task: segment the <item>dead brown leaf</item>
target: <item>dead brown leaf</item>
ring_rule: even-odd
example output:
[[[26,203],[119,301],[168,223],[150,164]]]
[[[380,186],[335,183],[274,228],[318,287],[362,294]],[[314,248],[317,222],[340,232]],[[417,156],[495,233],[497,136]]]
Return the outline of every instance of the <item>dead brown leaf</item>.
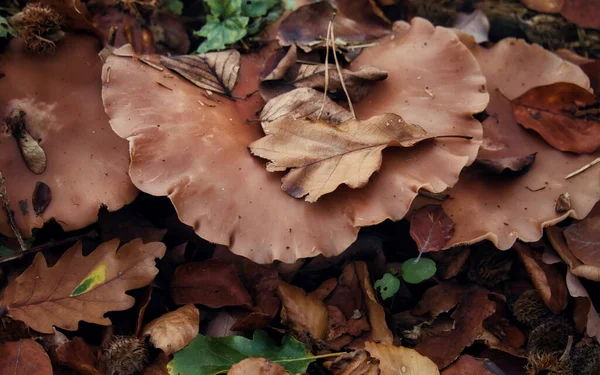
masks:
[[[598,17],[600,10],[600,4],[595,0],[565,0],[561,13],[566,19],[581,27],[586,28],[600,29],[600,17]]]
[[[226,373],[229,375],[290,375],[281,365],[272,362],[267,359],[263,358],[248,358],[231,367],[231,369]]]
[[[197,336],[199,331],[200,315],[199,310],[192,304],[188,304],[174,311],[165,314],[147,324],[142,333],[142,336],[150,336],[150,341],[156,348],[160,349],[169,356],[184,348],[193,339]]]
[[[167,367],[168,362],[171,360],[170,357],[163,352],[160,352],[155,360],[147,366],[144,370],[143,375],[169,375]]]
[[[78,374],[85,375],[101,375],[102,373],[97,366],[97,355],[91,346],[86,343],[81,337],[74,337],[73,339],[59,346],[56,350],[57,357],[60,364],[75,370]]]
[[[410,236],[416,243],[420,252],[437,251],[442,249],[454,234],[454,223],[450,217],[445,213],[441,205],[424,205],[411,215],[410,222]]]
[[[282,324],[288,325],[293,332],[298,336],[301,341],[309,342],[313,339],[317,340],[321,340],[325,339],[328,328],[328,311],[326,305],[320,300],[306,293],[303,289],[286,283],[281,281],[278,289],[282,304],[281,317]]]
[[[500,174],[514,176],[519,176],[526,173],[534,162],[535,161],[536,153],[515,157],[506,157],[494,159],[477,159],[475,163],[497,174]]]
[[[568,301],[568,292],[564,280],[558,271],[553,265],[549,265],[543,262],[539,253],[532,250],[529,245],[517,241],[513,246],[531,278],[531,281],[539,292],[544,302],[553,313],[558,314],[566,308]]]
[[[563,233],[564,233],[565,228],[553,226],[546,229],[547,236],[554,250],[559,254],[562,259],[568,266],[570,271],[573,275],[586,278],[595,281],[600,281],[600,267],[595,267],[597,266],[583,264],[580,260],[575,257],[569,248]]]
[[[380,361],[379,366],[381,370],[381,375],[395,375],[399,374],[406,375],[439,375],[438,366],[430,359],[413,349],[385,344],[379,344],[368,341],[365,344],[365,348],[372,356]]]
[[[512,106],[515,119],[525,128],[534,130],[542,136],[544,140],[557,149],[563,151],[568,151],[578,153],[592,153],[600,147],[600,106],[592,93],[580,86],[570,83],[561,82],[545,86],[541,86],[533,88],[517,98],[512,100]]]
[[[450,282],[444,282],[427,289],[416,307],[411,312],[412,315],[417,316],[423,316],[427,314],[428,321],[431,322],[441,314],[449,311],[459,304],[462,299],[465,292],[465,288],[457,284]]]
[[[250,308],[252,305],[252,299],[239,278],[238,272],[235,266],[230,263],[215,259],[211,259],[201,262],[196,262],[184,264],[178,267],[175,272],[171,281],[170,287],[173,299],[176,304],[202,304],[213,308],[217,308],[225,306],[244,306]]]
[[[371,283],[366,263],[361,261],[359,261],[354,263],[354,268],[362,290],[367,311],[369,322],[371,326],[371,330],[369,340],[377,343],[388,344],[392,344],[393,340],[393,335],[391,331],[388,327],[386,321],[385,311],[382,306],[378,303],[376,295]]]
[[[369,353],[364,350],[357,350],[352,352],[343,354],[332,361],[325,362],[324,366],[330,371],[332,375],[380,375],[379,360],[370,356]]]
[[[600,267],[600,260],[598,254],[600,251],[600,215],[588,217],[567,227],[563,233],[569,249],[583,264]]]
[[[33,374],[40,375],[52,375],[53,373],[51,362],[48,356],[41,345],[30,339],[24,339],[14,342],[7,342],[0,345],[0,375],[29,375]]]
[[[594,337],[598,340],[600,340],[600,316],[596,310],[586,290],[577,277],[570,272],[567,272],[566,283],[568,289],[571,296],[575,298],[574,314],[573,318],[578,331],[582,331],[585,327],[586,334],[590,337]]]
[[[282,189],[297,199],[306,196],[305,201],[316,202],[322,195],[332,192],[341,184],[345,184],[352,188],[359,188],[366,185],[371,175],[381,168],[383,149],[391,146],[410,147],[424,140],[434,138],[418,125],[409,124],[396,114],[383,114],[363,121],[353,120],[334,126],[323,121],[297,120],[287,117],[263,125],[266,136],[250,144],[249,148],[254,155],[270,160],[266,169],[271,172],[291,169],[282,179]]]
[[[53,333],[53,325],[69,330],[76,330],[80,320],[102,325],[111,325],[111,319],[104,317],[105,312],[125,310],[133,306],[135,302],[134,298],[124,293],[128,290],[139,288],[150,283],[158,272],[155,263],[155,258],[163,258],[165,251],[164,244],[156,242],[144,244],[138,239],[121,246],[118,250],[119,240],[113,240],[103,243],[87,256],[82,256],[82,246],[79,242],[68,250],[53,267],[48,267],[42,253],[37,254],[31,266],[15,280],[7,286],[0,299],[0,305],[8,307],[8,313],[11,317],[26,322],[32,329],[44,333]]]
[[[492,372],[491,367],[496,365],[487,359],[481,359],[473,357],[469,355],[461,355],[458,360],[447,368],[442,371],[441,375],[498,375],[505,374],[502,372]]]
[[[433,252],[428,255],[436,262],[437,268],[437,274],[442,280],[446,280],[452,278],[465,269],[471,253],[471,248],[464,246],[457,246],[440,252]]]

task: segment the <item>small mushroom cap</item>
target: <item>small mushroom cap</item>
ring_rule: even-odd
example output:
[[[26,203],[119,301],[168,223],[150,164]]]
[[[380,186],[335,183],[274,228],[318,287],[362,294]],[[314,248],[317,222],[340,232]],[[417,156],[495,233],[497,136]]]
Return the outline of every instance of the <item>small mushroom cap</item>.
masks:
[[[58,46],[56,54],[52,56],[37,56],[26,52],[20,40],[14,38],[0,56],[0,70],[4,75],[0,80],[0,128],[6,130],[3,121],[17,108],[24,111],[26,129],[45,151],[47,162],[46,170],[38,175],[28,170],[15,139],[9,132],[0,132],[0,170],[6,180],[6,187],[17,225],[24,236],[30,236],[33,228],[38,228],[53,217],[66,230],[79,229],[96,221],[99,208],[104,204],[111,210],[115,210],[132,201],[138,193],[127,175],[129,161],[127,142],[119,138],[111,129],[101,101],[101,61],[98,56],[99,46],[95,37],[68,35]],[[37,216],[32,206],[32,196],[38,180],[48,185],[52,196],[50,203],[41,215]],[[4,209],[0,210],[0,233],[13,237]]]
[[[460,182],[450,190],[451,198],[443,203],[444,210],[456,223],[454,236],[447,245],[469,244],[488,239],[501,249],[509,249],[518,238],[528,243],[539,240],[543,234],[543,228],[561,221],[569,216],[580,218],[585,217],[600,198],[600,168],[593,168],[568,180],[564,179],[567,175],[600,156],[600,150],[593,154],[579,155],[559,151],[550,146],[537,134],[528,131],[515,122],[509,99],[514,99],[534,87],[560,82],[571,82],[589,90],[589,79],[580,68],[541,48],[516,39],[505,39],[489,49],[479,47],[470,37],[460,36],[465,44],[471,49],[478,61],[486,78],[491,100],[486,111],[491,116],[483,122],[484,142],[477,157],[483,159],[522,156],[537,152],[535,162],[524,176],[508,179],[490,175],[472,167],[462,172]],[[557,197],[567,191],[571,196],[571,210],[558,214],[555,209]]]

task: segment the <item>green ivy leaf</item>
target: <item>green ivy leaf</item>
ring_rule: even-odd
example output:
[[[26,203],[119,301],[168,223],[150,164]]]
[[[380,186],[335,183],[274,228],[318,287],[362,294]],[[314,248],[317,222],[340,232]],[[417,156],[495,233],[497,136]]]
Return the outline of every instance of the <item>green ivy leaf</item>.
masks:
[[[166,8],[171,12],[176,15],[181,15],[184,7],[184,3],[180,0],[164,0],[162,4]]]
[[[204,0],[206,4],[208,4],[211,10],[211,13],[213,16],[221,18],[223,20],[234,17],[242,15],[242,0]]]
[[[13,28],[8,22],[5,17],[0,16],[0,37],[5,38],[9,36],[9,35],[16,36],[17,34],[15,30]]]
[[[306,372],[308,365],[316,359],[308,353],[304,345],[290,336],[285,336],[280,347],[263,331],[256,331],[252,341],[241,336],[219,337],[210,337],[199,335],[185,348],[175,353],[174,358],[167,366],[170,375],[212,375],[226,372],[235,364],[249,357],[262,357],[281,365],[289,372],[293,374]]]
[[[252,18],[247,27],[248,35],[254,35],[261,31],[265,26],[274,22],[282,15],[284,10],[282,6],[279,4],[269,10],[267,14],[263,17],[256,18]]]
[[[261,17],[266,15],[270,9],[280,4],[280,0],[242,0],[242,15],[250,17]]]
[[[402,278],[408,283],[413,284],[417,284],[430,278],[436,273],[436,265],[434,261],[430,259],[424,258],[411,258],[403,263],[401,267],[402,274]]]
[[[207,19],[207,23],[203,26],[201,30],[194,32],[194,36],[201,36],[207,39],[200,45],[196,51],[198,53],[205,53],[211,51],[225,49],[226,45],[234,43],[242,39],[246,34],[246,27],[248,24],[249,18],[240,16],[228,18],[221,22],[217,17],[208,15]]]
[[[400,280],[395,276],[390,273],[386,273],[383,277],[375,282],[374,286],[379,292],[382,298],[385,300],[392,297],[396,294],[400,287]]]

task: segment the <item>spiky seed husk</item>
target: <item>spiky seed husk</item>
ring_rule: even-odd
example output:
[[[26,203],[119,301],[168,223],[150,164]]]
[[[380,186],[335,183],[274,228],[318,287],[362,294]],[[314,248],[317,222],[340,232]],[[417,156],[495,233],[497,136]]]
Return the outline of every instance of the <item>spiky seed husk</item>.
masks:
[[[468,278],[473,281],[491,288],[503,281],[508,280],[513,261],[507,252],[501,251],[486,243],[473,250],[469,262]]]
[[[575,345],[570,354],[571,364],[573,371],[573,375],[579,375],[600,374],[600,345],[593,339],[585,338]]]
[[[544,319],[549,317],[553,314],[544,303],[541,298],[539,291],[535,289],[530,289],[519,296],[515,302],[511,306],[512,313],[518,321],[530,327],[535,327],[542,323]]]
[[[117,336],[113,338],[104,351],[104,355],[106,366],[106,375],[131,375],[139,373],[143,370],[147,362],[147,350],[144,344],[134,336]]]
[[[527,350],[531,353],[550,353],[558,351],[563,351],[567,345],[570,336],[574,335],[575,331],[572,323],[564,317],[557,317],[556,318],[552,318],[536,327],[528,334]]]
[[[564,354],[560,351],[549,353],[541,353],[539,352],[531,354],[528,358],[528,362],[526,368],[527,375],[572,375],[572,370],[568,358],[564,359],[560,357]]]
[[[43,5],[28,5],[19,13],[10,18],[10,22],[14,29],[17,31],[18,35],[25,43],[26,48],[31,52],[38,54],[53,54],[56,50],[56,45],[65,35],[61,29],[62,23],[62,18],[53,8]]]

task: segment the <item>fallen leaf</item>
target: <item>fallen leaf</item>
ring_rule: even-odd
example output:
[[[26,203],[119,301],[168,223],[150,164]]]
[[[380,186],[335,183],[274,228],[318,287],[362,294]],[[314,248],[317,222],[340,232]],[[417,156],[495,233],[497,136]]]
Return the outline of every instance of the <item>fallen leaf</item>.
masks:
[[[402,277],[404,281],[410,284],[418,284],[433,277],[437,271],[436,264],[433,260],[426,258],[420,257],[415,258],[411,258],[402,263],[401,270]]]
[[[592,93],[580,86],[570,83],[556,83],[551,85],[536,87],[531,89],[522,95],[512,100],[512,105],[514,116],[517,122],[524,127],[536,131],[547,142],[558,150],[579,153],[591,153],[600,147],[600,124],[599,105]]]
[[[169,356],[163,352],[159,352],[157,358],[144,369],[143,375],[169,375],[168,368],[167,370],[167,365],[170,360]]]
[[[476,358],[469,355],[461,355],[457,361],[442,371],[441,375],[505,375],[494,363],[487,359]]]
[[[282,303],[281,318],[282,324],[288,325],[293,332],[303,341],[310,341],[311,339],[320,340],[325,339],[328,327],[328,311],[326,305],[320,300],[306,293],[303,289],[286,283],[281,281],[279,285],[279,294]]]
[[[575,298],[575,306],[574,319],[576,327],[580,332],[585,326],[586,334],[590,337],[594,337],[598,340],[600,340],[600,317],[593,304],[585,288],[581,283],[578,278],[571,273],[567,271],[566,280],[566,284],[570,295]]]
[[[600,215],[588,217],[569,226],[564,230],[563,234],[566,240],[569,249],[575,257],[577,257],[583,264],[600,267],[600,261],[598,254],[600,251]]]
[[[527,245],[517,241],[513,246],[531,278],[531,281],[539,292],[544,302],[553,313],[558,314],[566,308],[568,301],[568,292],[564,280],[556,268],[552,265],[545,264],[541,259],[541,254],[534,251]]]
[[[379,360],[379,366],[381,371],[381,375],[395,375],[399,374],[406,375],[439,375],[438,366],[430,359],[413,349],[385,344],[379,344],[368,341],[365,344],[365,349],[375,358]]]
[[[213,308],[217,308],[225,306],[244,306],[250,308],[252,305],[252,300],[249,294],[241,282],[235,265],[230,263],[215,259],[210,259],[202,262],[187,263],[180,266],[176,269],[171,281],[170,287],[173,300],[176,304],[202,304]]]
[[[58,360],[61,365],[68,367],[74,370],[79,374],[84,375],[101,375],[102,373],[97,367],[97,355],[89,345],[80,337],[74,337],[73,339],[59,346],[56,350]]]
[[[372,287],[366,263],[361,261],[353,263],[364,297],[364,303],[366,304],[368,317],[371,327],[371,331],[369,334],[369,340],[375,342],[385,344],[392,344],[393,340],[393,335],[391,331],[388,327],[386,321],[385,311],[382,306],[378,303],[376,295]]]
[[[291,169],[282,179],[282,189],[297,199],[306,196],[305,201],[316,202],[322,195],[332,192],[341,184],[345,184],[352,188],[359,188],[366,185],[371,175],[381,168],[383,149],[391,146],[410,147],[424,140],[435,138],[419,126],[407,123],[400,116],[393,114],[383,114],[363,121],[353,120],[334,126],[323,121],[297,120],[287,117],[263,125],[266,136],[250,144],[249,148],[254,155],[270,160],[266,169],[271,172]]]
[[[32,204],[34,211],[38,216],[42,214],[46,209],[50,203],[52,198],[52,194],[49,186],[39,180],[36,184],[32,197]]]
[[[142,332],[142,336],[150,336],[149,341],[153,344],[155,348],[161,349],[165,354],[170,355],[182,349],[187,345],[197,336],[199,331],[200,315],[199,311],[193,304],[188,304],[174,311],[165,314],[160,317],[155,319],[146,325]]]
[[[573,275],[586,278],[595,281],[600,281],[600,267],[595,267],[597,266],[583,264],[577,257],[575,257],[569,248],[563,233],[564,233],[565,228],[553,226],[546,229],[547,236],[554,250],[559,254],[562,259],[568,266],[570,271]]]
[[[526,173],[534,162],[535,161],[536,153],[515,157],[506,157],[494,159],[477,159],[475,163],[497,174],[501,174],[513,176],[519,176]]]
[[[315,360],[307,352],[303,344],[297,341],[290,336],[285,336],[282,341],[281,346],[277,346],[264,331],[256,331],[252,340],[240,336],[218,337],[210,337],[199,335],[185,348],[174,355],[174,359],[167,365],[170,375],[211,375],[229,370],[232,366],[250,357],[264,358],[280,365],[293,374],[306,372],[307,366]]]
[[[40,375],[49,375],[53,374],[52,366],[49,358],[42,346],[33,340],[29,339],[24,339],[14,342],[7,342],[0,345],[0,374],[5,375],[29,375],[33,374]]]
[[[454,222],[448,217],[441,205],[424,205],[411,215],[410,222],[410,235],[417,245],[420,252],[436,251],[441,250],[454,235]]]
[[[174,57],[161,56],[160,59],[161,64],[170,69],[175,71],[200,88],[230,96],[237,80],[238,74],[240,67],[240,53],[236,50],[229,50],[225,51],[194,55],[172,56]]]
[[[366,350],[357,350],[352,352],[343,354],[332,361],[328,361],[323,364],[331,373],[333,375],[380,375],[379,360],[370,356]]]
[[[247,358],[236,364],[231,367],[231,369],[226,373],[229,375],[287,375],[290,374],[281,365],[272,362],[267,359],[263,358]]]
[[[150,283],[158,272],[155,263],[155,258],[163,258],[165,251],[164,244],[155,242],[144,244],[138,239],[125,244],[117,250],[120,241],[114,240],[102,243],[88,256],[82,256],[82,246],[79,242],[64,253],[58,262],[52,267],[48,267],[42,253],[37,253],[31,266],[5,288],[0,299],[0,305],[7,307],[9,315],[28,324],[32,329],[44,333],[53,333],[53,325],[68,330],[77,330],[80,320],[102,325],[111,325],[111,319],[104,317],[105,312],[126,310],[135,304],[134,298],[124,293],[128,290],[139,288]]]
[[[417,316],[422,316],[427,314],[428,322],[433,322],[440,314],[448,312],[458,305],[462,299],[466,289],[464,287],[451,282],[443,282],[426,290],[418,304],[411,312],[412,315]]]
[[[443,280],[447,280],[455,276],[465,269],[471,253],[471,248],[464,246],[458,246],[439,252],[433,252],[428,255],[436,262],[438,276]]]

